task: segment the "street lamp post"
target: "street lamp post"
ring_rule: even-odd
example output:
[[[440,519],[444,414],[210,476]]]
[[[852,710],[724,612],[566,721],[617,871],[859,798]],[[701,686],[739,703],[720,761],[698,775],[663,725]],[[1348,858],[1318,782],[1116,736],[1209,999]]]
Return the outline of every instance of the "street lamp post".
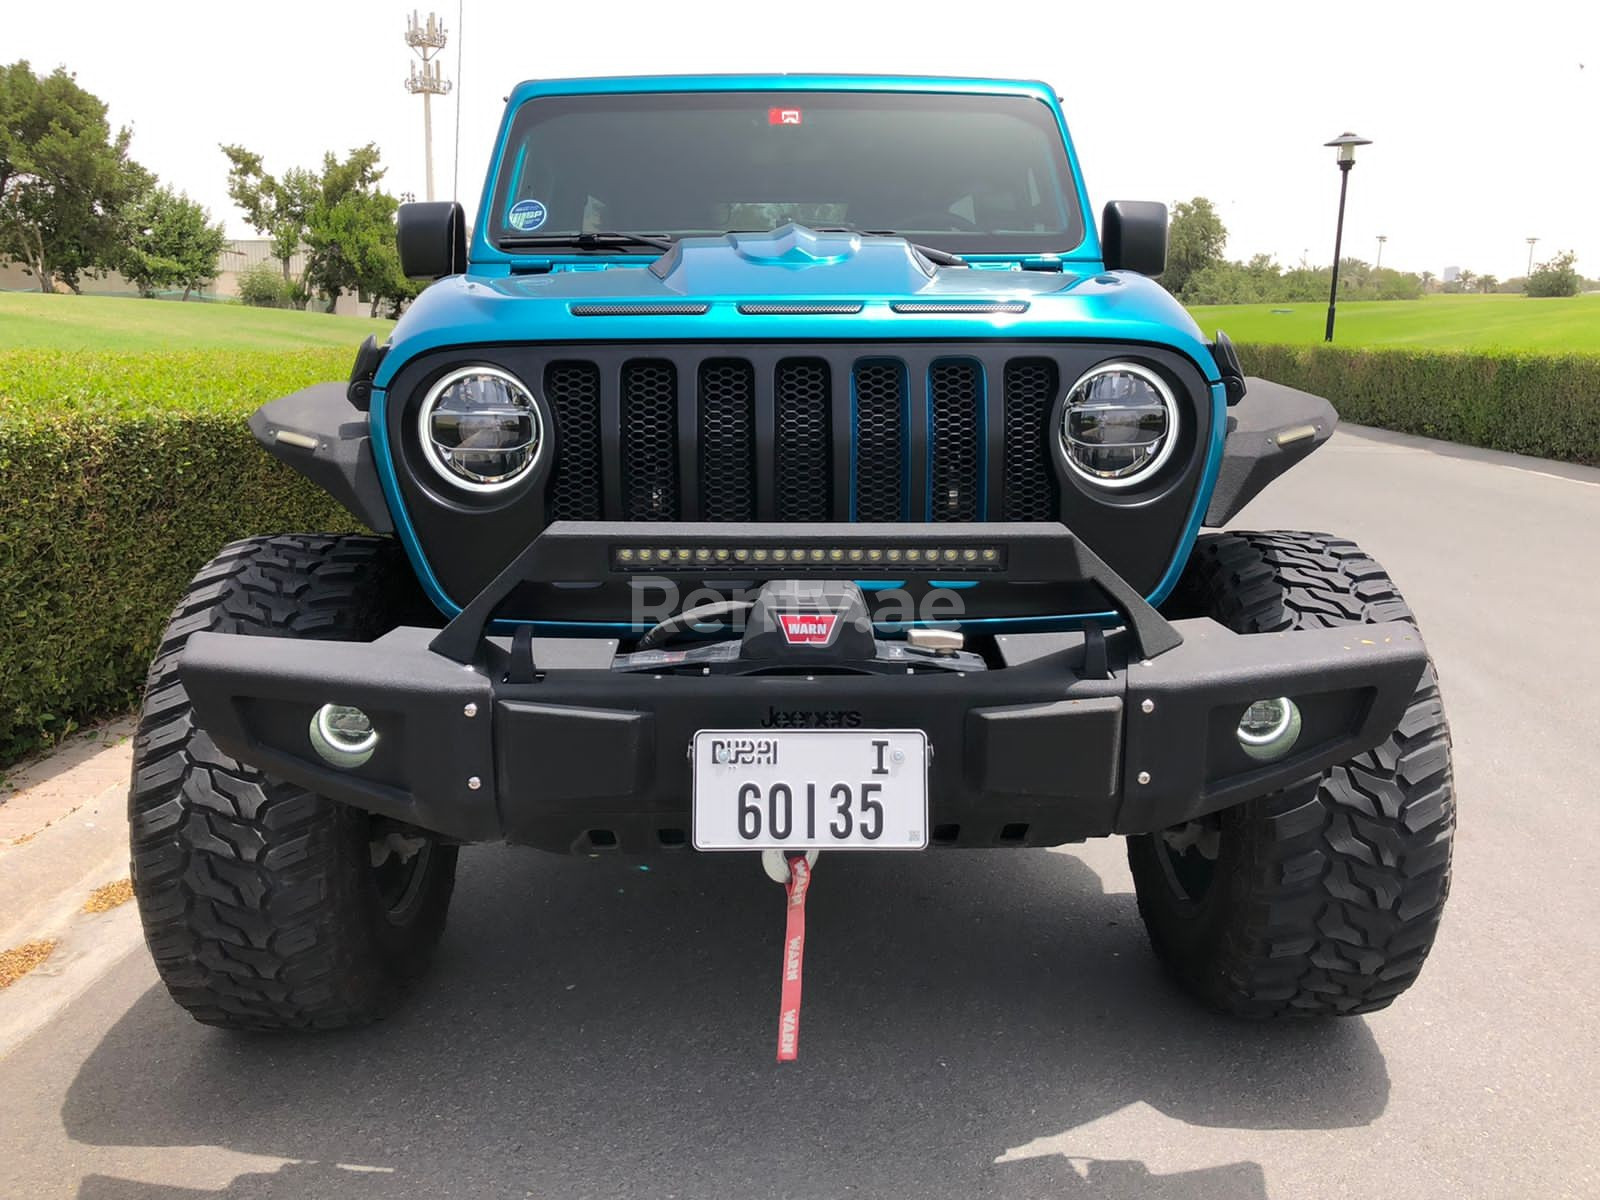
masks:
[[[1363,139],[1349,131],[1324,144],[1337,149],[1337,161],[1341,175],[1340,196],[1336,229],[1336,237],[1329,305],[1325,333],[1325,342],[1333,342],[1339,268],[1342,249],[1342,233],[1349,173],[1353,165],[1356,146],[1372,144],[1369,139]]]
[[[1377,235],[1378,246],[1377,257],[1375,264],[1375,271],[1381,268],[1381,262],[1384,246],[1387,240],[1387,235]]]
[[[1529,247],[1528,260],[1526,275],[1530,277],[1532,272],[1534,252],[1534,246],[1540,239],[1537,237],[1527,237],[1526,241]]]

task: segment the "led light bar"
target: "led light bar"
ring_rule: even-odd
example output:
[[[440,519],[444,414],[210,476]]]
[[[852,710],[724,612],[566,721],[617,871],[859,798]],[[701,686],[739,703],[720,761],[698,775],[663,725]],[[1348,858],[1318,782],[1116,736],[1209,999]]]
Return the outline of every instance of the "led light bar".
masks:
[[[903,573],[921,567],[942,573],[1003,571],[1005,564],[1004,548],[992,545],[895,545],[891,544],[802,546],[781,544],[716,546],[694,545],[651,545],[641,543],[611,547],[612,569],[624,572],[648,570],[675,572],[756,568],[761,570],[810,571],[864,570],[883,569]]]

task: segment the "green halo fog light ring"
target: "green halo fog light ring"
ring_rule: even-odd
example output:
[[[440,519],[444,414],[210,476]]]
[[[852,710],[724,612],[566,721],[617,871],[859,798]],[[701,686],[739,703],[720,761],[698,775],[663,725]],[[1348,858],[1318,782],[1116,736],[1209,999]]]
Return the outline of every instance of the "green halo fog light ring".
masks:
[[[379,734],[364,711],[352,706],[328,703],[321,706],[313,716],[309,728],[309,737],[313,748],[323,760],[336,767],[349,770],[363,765],[372,757],[379,740]]]
[[[1259,761],[1274,761],[1283,757],[1293,749],[1302,731],[1302,715],[1294,701],[1286,697],[1260,699],[1250,704],[1241,716],[1236,733],[1241,748],[1249,756]]]

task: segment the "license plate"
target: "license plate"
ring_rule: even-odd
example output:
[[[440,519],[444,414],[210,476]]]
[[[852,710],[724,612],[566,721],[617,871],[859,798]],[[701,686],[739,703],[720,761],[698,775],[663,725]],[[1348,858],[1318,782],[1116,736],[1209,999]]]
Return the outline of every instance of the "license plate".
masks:
[[[927,737],[921,730],[721,731],[697,732],[693,745],[693,845],[700,850],[763,849],[767,848],[920,850],[927,847]]]

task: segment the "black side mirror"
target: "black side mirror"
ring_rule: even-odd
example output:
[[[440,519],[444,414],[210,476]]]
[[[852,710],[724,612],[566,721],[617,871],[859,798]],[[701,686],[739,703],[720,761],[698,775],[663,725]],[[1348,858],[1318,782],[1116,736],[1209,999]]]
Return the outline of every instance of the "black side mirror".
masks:
[[[467,257],[464,209],[457,201],[400,204],[397,219],[397,244],[402,271],[410,279],[437,279],[444,276],[463,273],[466,269]]]
[[[1102,239],[1105,264],[1108,270],[1126,269],[1148,276],[1159,276],[1165,270],[1168,232],[1168,215],[1166,205],[1156,202],[1114,201],[1104,207],[1102,223]]]

